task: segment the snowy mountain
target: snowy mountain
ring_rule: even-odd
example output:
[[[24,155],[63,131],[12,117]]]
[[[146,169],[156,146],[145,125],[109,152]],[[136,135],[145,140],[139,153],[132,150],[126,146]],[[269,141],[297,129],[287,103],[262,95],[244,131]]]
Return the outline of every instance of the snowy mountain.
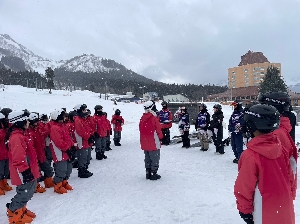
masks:
[[[300,93],[300,83],[298,83],[294,85],[289,85],[288,88],[293,92]]]
[[[68,72],[81,72],[85,73],[104,72],[108,72],[112,70],[116,70],[117,71],[122,70],[126,73],[131,74],[132,72],[124,66],[112,60],[104,58],[91,54],[89,55],[85,54],[78,56],[76,56],[68,60],[64,60],[56,61],[50,59],[44,58],[35,54],[31,51],[11,38],[8,34],[0,34],[0,59],[5,56],[6,57],[11,56],[15,57],[20,58],[25,62],[25,69],[39,72],[40,74],[44,74],[47,67],[51,67],[52,69],[56,69],[62,70]],[[4,64],[6,68],[10,66]]]
[[[9,35],[5,34],[0,34],[0,59],[4,56],[12,56],[20,58],[25,62],[25,67],[27,70],[36,71],[42,74],[44,74],[47,67],[51,67],[53,68],[57,67],[63,63],[63,61],[58,62],[45,58],[42,57],[35,54],[31,51],[11,38]]]

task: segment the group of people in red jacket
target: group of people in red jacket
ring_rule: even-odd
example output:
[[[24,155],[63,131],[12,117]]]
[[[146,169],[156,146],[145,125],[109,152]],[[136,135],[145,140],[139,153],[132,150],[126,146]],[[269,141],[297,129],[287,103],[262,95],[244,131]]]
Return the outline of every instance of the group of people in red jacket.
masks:
[[[114,132],[114,138],[115,146],[120,146],[122,126],[124,122],[119,109],[117,109],[110,122],[107,118],[107,114],[102,111],[102,106],[98,105],[95,106],[95,113],[92,117],[90,112],[85,104],[81,104],[74,107],[74,111],[67,113],[64,108],[50,112],[51,121],[48,121],[48,116],[44,114],[40,117],[38,113],[30,113],[26,110],[18,112],[13,112],[8,108],[2,109],[0,115],[0,196],[5,195],[5,191],[11,191],[12,187],[7,183],[7,179],[11,177],[11,184],[16,186],[16,194],[6,206],[8,219],[9,223],[31,223],[36,216],[35,213],[27,209],[26,204],[32,198],[34,193],[42,193],[48,188],[54,187],[54,193],[63,194],[74,189],[68,182],[70,176],[75,163],[78,168],[78,177],[83,178],[90,178],[93,174],[87,169],[90,163],[92,146],[96,150],[96,159],[100,160],[108,158],[104,152],[110,150],[110,135],[112,135],[112,124]],[[39,183],[44,182],[44,187]]]

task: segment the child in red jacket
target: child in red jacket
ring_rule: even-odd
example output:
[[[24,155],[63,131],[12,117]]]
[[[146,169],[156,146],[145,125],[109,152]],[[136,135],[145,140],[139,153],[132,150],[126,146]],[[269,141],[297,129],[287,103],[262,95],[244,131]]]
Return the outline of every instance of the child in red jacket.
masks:
[[[28,120],[29,112],[27,110],[20,112],[13,112],[8,115],[9,121],[12,125],[8,130],[5,140],[8,142],[8,150],[9,166],[12,184],[17,186],[16,189],[17,194],[11,199],[11,203],[6,203],[7,210],[7,214],[9,223],[31,223],[36,216],[35,214],[26,208],[27,202],[32,198],[36,188],[37,180],[40,176],[40,173],[36,153],[30,142],[28,138],[25,134],[25,130],[29,128],[29,122]]]
[[[112,117],[111,123],[113,124],[114,136],[114,138],[113,138],[115,146],[121,146],[120,142],[121,138],[121,135],[122,127],[124,124],[124,120],[120,114],[121,114],[121,111],[118,109],[116,109],[115,113]]]
[[[9,174],[8,154],[8,151],[5,145],[5,138],[8,127],[8,123],[6,122],[5,121],[5,117],[1,112],[0,114],[0,196],[3,195],[5,195],[5,191],[11,191],[12,189],[7,182],[7,178]]]
[[[159,167],[160,153],[160,148],[161,146],[160,139],[163,139],[163,135],[162,133],[160,124],[156,116],[156,112],[157,110],[154,101],[147,101],[144,105],[145,112],[142,116],[139,123],[140,139],[141,149],[144,150],[145,157],[146,179],[155,180],[162,178],[157,173]]]
[[[273,106],[265,105],[255,105],[245,112],[244,119],[246,123],[247,132],[250,133],[252,138],[247,145],[247,149],[242,154],[239,160],[238,167],[238,174],[234,188],[234,192],[238,209],[241,217],[248,224],[256,223],[291,224],[295,224],[295,217],[292,192],[293,174],[290,164],[289,157],[277,136],[272,132],[279,127],[280,121],[279,112]]]
[[[111,142],[110,139],[110,135],[112,135],[112,130],[110,121],[107,118],[107,113],[105,112],[103,112],[104,117],[106,118],[105,121],[107,129],[106,142],[106,151],[108,151],[112,150],[110,146]]]

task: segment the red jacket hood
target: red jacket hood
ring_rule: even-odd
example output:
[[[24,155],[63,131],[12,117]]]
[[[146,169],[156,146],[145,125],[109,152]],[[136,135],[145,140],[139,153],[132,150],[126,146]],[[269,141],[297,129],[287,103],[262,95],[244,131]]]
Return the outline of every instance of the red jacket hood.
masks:
[[[142,121],[148,121],[150,119],[152,119],[150,118],[154,116],[155,117],[151,112],[146,112],[145,114],[144,112],[141,118]]]
[[[265,134],[258,136],[254,137],[247,145],[247,148],[258,153],[263,156],[269,159],[275,159],[281,156],[282,152],[282,146],[280,142],[276,136],[272,133],[267,133],[269,134]]]
[[[290,123],[290,119],[287,117],[285,117],[281,116],[280,119],[280,128],[283,128],[289,132],[292,130],[292,127]]]

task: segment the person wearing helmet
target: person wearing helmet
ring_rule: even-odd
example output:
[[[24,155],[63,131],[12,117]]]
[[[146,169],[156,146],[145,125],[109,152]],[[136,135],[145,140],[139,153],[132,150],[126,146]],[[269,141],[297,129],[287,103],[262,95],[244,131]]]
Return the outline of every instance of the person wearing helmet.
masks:
[[[18,112],[11,112],[8,116],[9,121],[12,125],[8,130],[5,139],[6,142],[8,142],[8,155],[10,167],[11,181],[12,185],[17,185],[16,190],[17,194],[11,200],[11,202],[6,204],[7,210],[7,215],[9,223],[31,223],[36,216],[32,211],[28,210],[26,206],[29,200],[31,200],[33,196],[36,189],[37,180],[40,176],[40,172],[37,159],[36,153],[29,140],[25,133],[29,126],[28,118],[30,113],[26,110]]]
[[[201,146],[200,150],[203,151],[207,151],[209,148],[209,141],[207,131],[210,121],[210,115],[207,110],[207,106],[203,103],[202,103],[200,104],[199,105],[199,112],[196,119],[195,128],[198,132],[198,136],[200,140],[200,146]]]
[[[39,114],[34,112],[32,112],[29,116],[29,127],[26,131],[26,134],[31,141],[30,142],[35,150],[37,155],[37,157],[39,164],[40,170],[43,171],[44,175],[42,178],[38,179],[38,183],[37,184],[35,193],[43,193],[47,190],[45,188],[41,186],[39,182],[43,181],[44,180],[45,187],[49,188],[54,186],[52,177],[53,175],[53,170],[46,158],[45,152],[44,141],[42,130],[39,126]]]
[[[9,168],[8,151],[5,144],[5,139],[6,133],[8,129],[8,122],[6,122],[6,120],[5,116],[1,113],[0,114],[0,196],[3,195],[5,195],[5,191],[11,191],[12,189],[7,182],[8,177],[9,173]]]
[[[295,224],[295,218],[291,181],[291,175],[292,171],[290,167],[288,157],[278,137],[274,134],[274,130],[278,129],[280,122],[280,115],[274,106],[259,104],[251,107],[245,114],[244,119],[249,133],[251,134],[252,138],[247,145],[247,149],[241,155],[238,165],[238,173],[234,188],[234,194],[236,198],[237,208],[242,219],[247,223],[286,223]]]
[[[298,154],[297,149],[293,140],[290,134],[292,128],[291,125],[290,120],[288,116],[284,116],[288,113],[289,113],[290,103],[290,97],[287,93],[281,92],[268,92],[270,93],[260,94],[258,98],[259,102],[270,105],[274,106],[279,112],[280,114],[280,125],[278,129],[274,131],[274,134],[276,134],[284,147],[284,148],[289,156],[289,158],[292,170],[294,175],[293,188],[294,197],[296,197],[297,181],[297,166]]]
[[[95,140],[95,144],[96,148],[95,149],[96,155],[96,159],[98,160],[107,159],[107,157],[105,154],[107,147],[107,131],[106,118],[107,117],[103,116],[102,106],[100,105],[96,105],[94,109],[95,109],[95,113],[93,117],[95,122],[95,134],[94,132]]]
[[[242,105],[242,103],[238,101],[235,101],[231,104],[234,108],[233,112],[230,117],[228,126],[228,130],[231,136],[231,143],[232,149],[234,153],[235,159],[234,157],[233,163],[238,163],[238,161],[243,151],[243,139],[242,128],[244,124],[244,115]]]
[[[54,167],[55,174],[53,179],[54,185],[54,192],[60,194],[67,193],[67,190],[73,190],[72,186],[68,184],[68,180],[72,172],[72,162],[70,161],[73,157],[76,150],[76,146],[77,144],[73,142],[66,127],[64,123],[65,117],[65,112],[61,109],[51,112],[50,114],[52,121],[50,128],[50,146],[52,153],[53,157]]]
[[[155,180],[162,178],[157,172],[159,167],[160,155],[160,149],[161,145],[160,141],[163,137],[160,124],[156,116],[157,109],[154,101],[148,101],[144,103],[144,109],[145,111],[142,116],[139,123],[140,141],[141,149],[144,150],[145,157],[144,161],[146,170],[146,179]]]
[[[124,120],[122,116],[121,115],[120,116],[121,112],[119,109],[116,109],[115,112],[116,113],[112,116],[111,123],[113,126],[114,136],[113,141],[114,139],[114,145],[117,146],[121,146],[120,142],[121,138],[122,127],[124,124]]]
[[[182,144],[183,142],[182,148],[190,148],[189,130],[190,128],[189,114],[186,107],[184,107],[184,106],[180,108],[180,113],[178,115],[179,121],[178,125],[179,127],[179,131],[181,135],[182,139]]]
[[[168,109],[168,105],[166,101],[164,101],[160,104],[162,105],[162,110],[160,110],[158,116],[161,126],[162,132],[164,136],[162,140],[162,145],[169,145],[170,143],[170,129],[172,126],[172,112]]]
[[[89,140],[93,134],[89,125],[87,118],[88,114],[87,110],[87,106],[86,104],[82,104],[77,111],[77,115],[74,119],[75,135],[77,144],[78,144],[77,152],[78,166],[78,177],[81,178],[88,178],[90,177],[94,174],[88,170],[88,149],[90,148],[89,141]]]
[[[222,142],[223,138],[223,125],[222,125],[224,117],[223,114],[222,110],[222,106],[220,104],[216,104],[213,106],[214,112],[212,116],[212,120],[211,120],[209,128],[212,130],[213,134],[213,140],[216,150],[215,154],[224,154],[224,146]]]

